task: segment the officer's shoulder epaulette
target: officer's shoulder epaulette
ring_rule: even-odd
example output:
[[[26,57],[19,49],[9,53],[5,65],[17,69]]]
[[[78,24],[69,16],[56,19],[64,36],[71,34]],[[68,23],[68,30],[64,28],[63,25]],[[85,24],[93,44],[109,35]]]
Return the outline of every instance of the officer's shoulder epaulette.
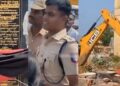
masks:
[[[67,40],[69,42],[76,42],[74,41],[76,40],[68,35],[66,35],[66,37],[65,35],[63,39]]]

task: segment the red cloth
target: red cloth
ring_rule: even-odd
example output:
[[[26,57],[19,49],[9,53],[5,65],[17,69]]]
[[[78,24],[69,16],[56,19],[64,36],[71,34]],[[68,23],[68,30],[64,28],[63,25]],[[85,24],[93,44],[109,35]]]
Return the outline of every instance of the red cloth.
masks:
[[[0,50],[0,54],[10,54],[18,52],[25,50],[23,49],[15,49],[13,50],[7,49],[3,50]]]
[[[120,69],[115,72],[118,74],[120,74]]]
[[[8,77],[6,76],[0,75],[0,82],[3,81],[13,80],[16,79],[12,77]]]

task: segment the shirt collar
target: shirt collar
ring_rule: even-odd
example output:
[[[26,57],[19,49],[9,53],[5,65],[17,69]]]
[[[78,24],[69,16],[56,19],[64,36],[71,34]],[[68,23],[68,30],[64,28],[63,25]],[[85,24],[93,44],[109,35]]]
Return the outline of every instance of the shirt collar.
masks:
[[[54,40],[59,40],[65,36],[66,34],[67,36],[67,33],[66,28],[64,29],[52,36],[52,38],[56,39]]]
[[[48,31],[42,28],[38,33],[36,33],[34,37],[39,35],[44,36],[48,33]],[[32,33],[30,29],[29,31],[29,35],[33,36],[32,35]]]
[[[39,32],[38,34],[43,35],[41,36],[45,36],[48,32],[48,31],[42,28]],[[36,35],[37,35],[37,34],[36,33]]]

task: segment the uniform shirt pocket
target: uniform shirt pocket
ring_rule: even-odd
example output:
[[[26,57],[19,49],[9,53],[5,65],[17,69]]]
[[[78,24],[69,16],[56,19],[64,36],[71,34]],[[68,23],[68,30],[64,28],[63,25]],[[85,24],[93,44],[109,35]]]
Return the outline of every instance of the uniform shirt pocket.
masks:
[[[45,69],[47,73],[48,70],[48,73],[51,71],[53,70],[49,70],[54,68],[55,60],[56,55],[53,53],[50,54],[46,56]]]
[[[46,59],[45,66],[45,70],[46,76],[52,79],[53,80],[59,80],[62,75],[62,71],[58,61],[58,55],[57,55],[53,53],[49,55]]]

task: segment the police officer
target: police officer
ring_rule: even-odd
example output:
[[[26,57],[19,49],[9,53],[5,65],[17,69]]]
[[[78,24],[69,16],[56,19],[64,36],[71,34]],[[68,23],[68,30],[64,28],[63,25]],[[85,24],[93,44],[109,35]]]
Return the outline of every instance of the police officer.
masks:
[[[37,76],[42,78],[42,81],[39,82],[44,84],[44,86],[78,86],[78,49],[78,45],[74,39],[67,35],[66,26],[67,20],[68,22],[68,17],[71,11],[71,6],[69,0],[47,0],[46,2],[46,6],[47,6],[45,11],[44,20],[44,28],[48,30],[48,33],[42,41],[40,48],[39,47],[40,52],[37,57],[39,64],[39,70],[41,70],[41,76]],[[60,64],[60,60],[61,58],[61,62]]]
[[[28,17],[29,17],[29,22],[30,24],[28,25],[32,24],[30,25],[32,26],[28,27],[28,47],[32,52],[33,55],[36,55],[38,53],[36,51],[41,42],[42,38],[42,36],[43,36],[48,32],[46,31],[42,28],[43,26],[43,21],[44,11],[46,7],[45,2],[45,0],[35,0],[35,1],[32,6],[31,9],[30,13]]]
[[[45,2],[45,0],[35,0],[35,1],[32,6],[31,9],[30,14],[29,12],[29,16],[27,16],[29,19],[29,23],[31,24],[27,24],[31,26],[28,26],[28,47],[31,52],[31,55],[29,56],[28,63],[28,82],[29,86],[37,86],[37,85],[39,82],[40,78],[37,78],[36,80],[36,75],[37,75],[41,76],[39,75],[39,71],[37,71],[37,62],[36,57],[35,59],[37,53],[39,53],[39,51],[37,51],[37,50],[41,43],[42,39],[42,37],[48,32],[42,28],[43,26],[43,21],[44,11],[46,7]],[[28,23],[27,20],[26,22]]]

